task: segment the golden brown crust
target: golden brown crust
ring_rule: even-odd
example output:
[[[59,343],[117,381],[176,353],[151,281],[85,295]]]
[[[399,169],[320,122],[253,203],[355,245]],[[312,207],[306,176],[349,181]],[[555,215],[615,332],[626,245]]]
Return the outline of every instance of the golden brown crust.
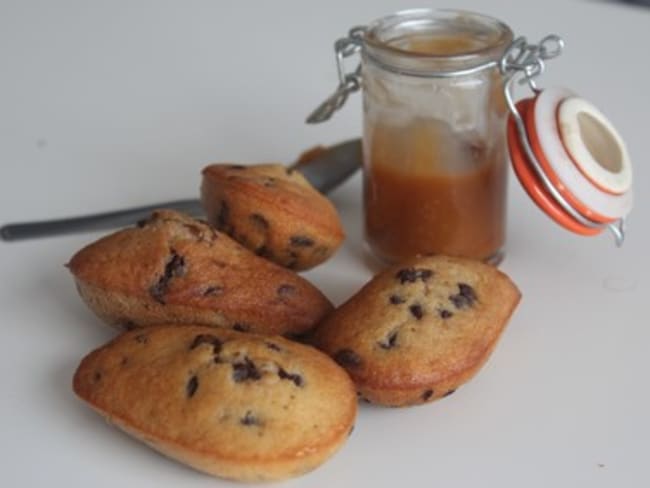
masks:
[[[445,396],[473,377],[489,357],[520,299],[520,292],[507,276],[493,267],[476,261],[438,256],[414,259],[388,269],[377,276],[320,324],[314,334],[314,343],[344,366],[355,382],[361,395],[369,401],[385,405],[400,406],[426,402]]]
[[[110,421],[164,454],[213,475],[240,480],[256,481],[286,478],[314,469],[332,455],[346,440],[356,417],[356,397],[353,385],[343,370],[326,356],[313,348],[288,341],[280,337],[267,337],[199,326],[176,326],[153,327],[125,333],[84,358],[75,373],[73,385],[75,393]]]
[[[306,270],[324,262],[338,249],[345,237],[337,211],[330,201],[311,186],[307,180],[297,171],[293,171],[279,164],[263,164],[251,166],[243,166],[224,164],[214,164],[204,168],[201,192],[202,203],[211,225],[224,232],[255,253],[281,265],[296,270]]]
[[[101,239],[79,251],[70,261],[69,267],[76,280],[81,296],[95,313],[110,324],[128,328],[156,323],[187,322],[269,334],[301,334],[308,330],[333,308],[323,294],[306,280],[293,272],[254,255],[225,235],[196,220],[174,211],[158,211],[140,227],[123,230]]]

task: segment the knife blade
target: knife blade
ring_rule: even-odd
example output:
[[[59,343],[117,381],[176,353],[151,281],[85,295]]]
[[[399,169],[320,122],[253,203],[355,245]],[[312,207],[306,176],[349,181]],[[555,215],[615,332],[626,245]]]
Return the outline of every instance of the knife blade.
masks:
[[[112,229],[132,225],[150,215],[153,211],[163,208],[176,210],[197,217],[203,217],[204,213],[199,199],[184,199],[125,209],[67,218],[7,224],[0,228],[0,238],[4,241],[12,241],[77,233]],[[361,165],[362,157],[361,140],[353,139],[318,151],[314,156],[294,163],[289,167],[302,173],[311,184],[322,193],[326,193],[338,186],[356,172]]]

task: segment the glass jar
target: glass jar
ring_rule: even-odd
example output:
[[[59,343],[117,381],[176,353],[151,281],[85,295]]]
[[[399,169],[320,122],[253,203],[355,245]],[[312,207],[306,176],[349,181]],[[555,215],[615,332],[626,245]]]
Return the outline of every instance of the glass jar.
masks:
[[[415,255],[445,254],[496,262],[501,258],[505,238],[507,159],[505,136],[507,110],[498,62],[512,42],[514,33],[505,24],[486,16],[460,11],[417,9],[397,13],[374,22],[365,30],[361,64],[364,116],[364,206],[366,239],[374,254],[383,260],[393,262]]]

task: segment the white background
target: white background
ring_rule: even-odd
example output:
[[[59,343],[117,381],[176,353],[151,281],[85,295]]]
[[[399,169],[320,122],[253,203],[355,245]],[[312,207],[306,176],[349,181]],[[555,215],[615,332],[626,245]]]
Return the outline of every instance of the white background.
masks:
[[[625,136],[635,165],[636,207],[630,219],[628,242],[618,250],[609,235],[583,239],[559,229],[530,202],[511,177],[507,255],[502,267],[519,285],[525,297],[485,370],[453,396],[430,405],[405,410],[361,406],[355,432],[341,452],[317,471],[281,486],[311,487],[346,486],[650,487],[650,391],[648,377],[650,366],[648,182],[650,10],[606,1],[473,1],[436,5],[477,10],[503,19],[517,32],[535,40],[552,31],[562,35],[568,44],[564,56],[550,64],[542,85],[565,84],[597,104]],[[336,142],[360,134],[360,101],[357,95],[330,123],[306,127],[304,116],[335,87],[332,42],[350,27],[403,8],[419,6],[402,1],[116,1],[0,1],[0,222],[64,216],[197,196],[201,167],[213,161],[290,161],[312,144]],[[81,304],[64,264],[76,250],[101,234],[86,234],[0,245],[0,433],[0,485],[10,487],[64,486],[123,487],[231,486],[167,460],[103,422],[71,393],[71,377],[81,357],[114,335]],[[370,277],[362,241],[359,177],[337,190],[332,196],[343,217],[349,239],[333,260],[306,275],[338,304]]]

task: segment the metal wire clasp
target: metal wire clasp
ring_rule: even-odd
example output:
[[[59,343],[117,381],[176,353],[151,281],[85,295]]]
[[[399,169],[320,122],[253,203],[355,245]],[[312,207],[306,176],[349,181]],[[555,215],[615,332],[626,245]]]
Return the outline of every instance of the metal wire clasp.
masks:
[[[562,38],[556,35],[552,34],[545,37],[537,44],[528,44],[526,37],[520,37],[515,40],[506,51],[500,61],[499,66],[501,73],[505,77],[506,85],[510,78],[514,77],[518,73],[523,73],[523,78],[518,82],[521,84],[527,83],[533,91],[538,92],[539,90],[534,79],[545,71],[545,61],[559,56],[562,52],[564,48],[564,42]]]
[[[324,122],[330,118],[335,111],[342,107],[350,94],[358,91],[361,87],[361,62],[357,66],[352,72],[346,73],[345,66],[345,59],[355,54],[362,49],[362,39],[366,30],[366,26],[358,26],[350,29],[348,36],[337,40],[334,45],[339,83],[334,93],[330,96],[322,103],[307,117],[306,122],[311,124]]]
[[[504,78],[504,93],[507,105],[515,123],[518,135],[525,153],[537,177],[556,202],[572,217],[584,226],[591,228],[600,228],[607,227],[614,236],[616,245],[621,247],[625,238],[625,218],[607,224],[596,222],[582,215],[567,201],[552,183],[544,171],[532,148],[524,121],[515,104],[513,93],[513,83],[518,79],[520,84],[527,84],[535,94],[541,92],[534,79],[545,71],[545,62],[560,55],[564,47],[564,42],[558,35],[548,35],[536,44],[529,44],[525,37],[519,37],[511,45],[500,60],[499,68]]]

